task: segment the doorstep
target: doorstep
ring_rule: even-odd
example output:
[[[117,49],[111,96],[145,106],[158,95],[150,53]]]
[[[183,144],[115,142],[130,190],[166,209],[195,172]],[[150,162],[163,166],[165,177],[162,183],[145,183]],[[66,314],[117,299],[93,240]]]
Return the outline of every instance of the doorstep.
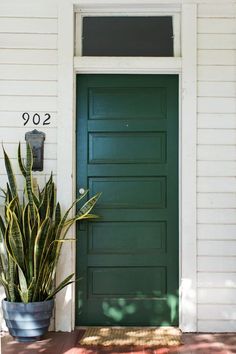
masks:
[[[2,350],[2,354],[61,354],[141,354],[219,354],[227,354],[236,353],[236,333],[197,333],[183,333],[183,345],[177,348],[161,348],[157,349],[130,347],[108,347],[104,348],[98,347],[88,347],[80,346],[79,341],[84,333],[84,329],[77,329],[71,333],[67,332],[48,332],[42,340],[32,343],[25,344],[16,342],[10,336],[5,333],[1,338]]]

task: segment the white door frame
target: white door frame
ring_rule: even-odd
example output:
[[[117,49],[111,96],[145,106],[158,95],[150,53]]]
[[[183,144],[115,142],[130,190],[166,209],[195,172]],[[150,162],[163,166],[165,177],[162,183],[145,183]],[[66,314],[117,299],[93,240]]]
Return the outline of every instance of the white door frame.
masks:
[[[175,1],[174,5],[165,3],[165,10],[171,11],[178,8],[181,15],[182,38],[181,42],[182,48],[182,58],[114,58],[74,57],[74,17],[75,11],[103,11],[109,7],[109,13],[122,12],[126,6],[126,11],[143,13],[150,12],[154,14],[163,9],[163,0],[154,0],[146,6],[138,0],[127,0],[125,4],[122,0],[111,1],[107,0],[62,0],[59,7],[58,40],[59,60],[58,75],[58,114],[57,157],[58,161],[57,176],[57,190],[63,207],[68,207],[76,197],[75,148],[75,77],[77,73],[119,73],[128,74],[133,73],[148,74],[179,74],[180,79],[179,94],[180,101],[179,122],[179,233],[180,312],[179,316],[180,328],[185,332],[197,330],[196,291],[196,160],[196,134],[197,130],[196,121],[197,114],[196,103],[197,99],[196,92],[196,27],[197,9],[195,4],[186,3],[180,4],[184,1]],[[75,286],[71,285],[57,295],[56,304],[55,330],[70,331],[74,329],[75,323]],[[75,271],[76,248],[73,242],[67,244],[63,250],[57,275],[57,282],[61,281],[64,276]],[[75,228],[72,229],[68,237],[75,235]]]

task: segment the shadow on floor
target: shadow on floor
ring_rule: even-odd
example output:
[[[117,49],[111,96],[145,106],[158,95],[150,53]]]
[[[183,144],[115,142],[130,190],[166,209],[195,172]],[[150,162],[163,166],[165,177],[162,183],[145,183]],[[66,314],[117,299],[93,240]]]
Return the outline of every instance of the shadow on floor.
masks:
[[[16,342],[8,335],[4,334],[1,339],[2,348],[2,354],[34,354],[38,353],[47,354],[120,354],[199,354],[227,354],[236,353],[236,333],[214,334],[210,333],[184,334],[182,340],[184,344],[177,348],[149,348],[127,347],[84,347],[80,346],[79,342],[84,332],[81,330],[77,330],[71,333],[59,332],[50,332],[42,340],[32,343],[25,344]]]

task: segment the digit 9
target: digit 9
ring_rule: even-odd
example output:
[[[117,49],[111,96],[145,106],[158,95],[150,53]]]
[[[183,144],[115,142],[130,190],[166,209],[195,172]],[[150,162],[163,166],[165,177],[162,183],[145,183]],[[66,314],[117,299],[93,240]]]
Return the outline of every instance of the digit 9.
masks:
[[[24,127],[29,121],[30,117],[29,113],[25,112],[22,114],[22,117],[24,121]]]

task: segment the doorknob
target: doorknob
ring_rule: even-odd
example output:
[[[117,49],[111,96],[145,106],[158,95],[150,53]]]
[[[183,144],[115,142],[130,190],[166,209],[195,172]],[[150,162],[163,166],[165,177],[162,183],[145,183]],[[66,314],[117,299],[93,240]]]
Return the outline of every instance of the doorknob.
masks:
[[[79,194],[82,195],[85,193],[85,189],[84,188],[80,188],[79,190]]]

